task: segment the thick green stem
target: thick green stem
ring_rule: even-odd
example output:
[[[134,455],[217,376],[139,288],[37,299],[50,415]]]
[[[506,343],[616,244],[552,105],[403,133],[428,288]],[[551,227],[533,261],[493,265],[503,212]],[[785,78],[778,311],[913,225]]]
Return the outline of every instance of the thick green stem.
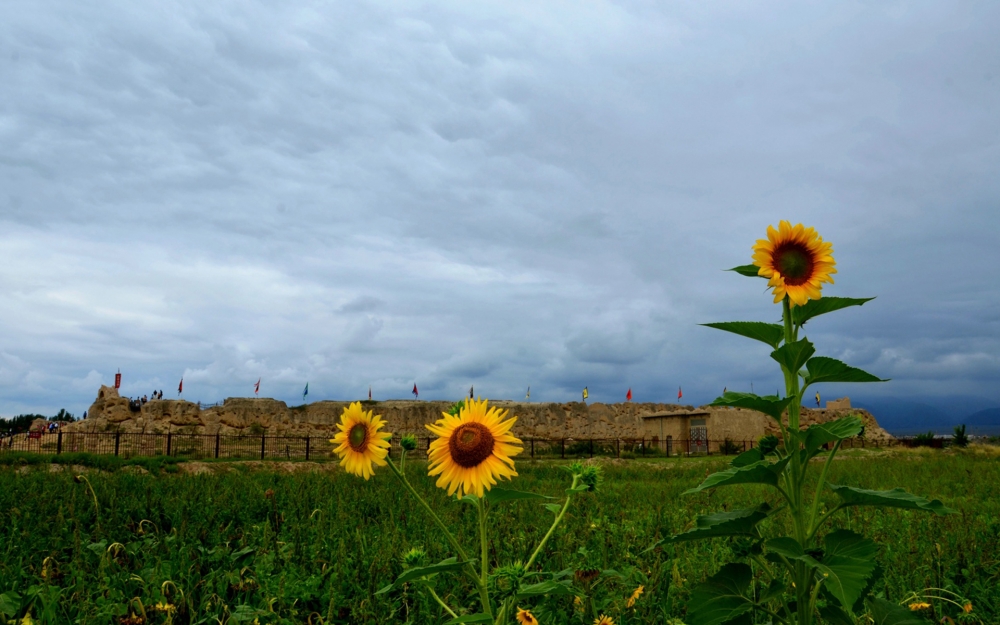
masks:
[[[826,476],[830,465],[841,445],[841,441],[838,440],[826,459],[817,484],[815,488],[815,492],[810,517],[809,528],[810,536],[814,534],[816,529],[815,523],[819,505],[821,491],[825,483]]]
[[[466,571],[477,587],[484,612],[492,616],[490,601],[485,583],[481,582],[479,576],[466,553],[443,522],[419,493],[414,488],[391,460],[386,458],[388,466],[405,487],[424,508],[441,531],[460,559],[466,563]]]
[[[796,539],[803,548],[808,548],[807,539],[809,532],[806,525],[806,511],[803,502],[803,490],[807,465],[803,465],[801,454],[800,429],[800,416],[801,394],[799,387],[799,372],[788,370],[782,366],[786,384],[786,397],[793,398],[788,407],[788,429],[785,441],[786,452],[791,454],[787,486],[794,503],[790,506]],[[793,578],[796,582],[797,611],[796,618],[798,625],[810,625],[812,609],[809,600],[811,588],[812,568],[802,562],[797,562],[794,568]],[[791,302],[786,294],[783,303],[784,340],[786,345],[797,340],[797,332],[792,322]]]
[[[480,580],[483,585],[486,585],[488,577],[488,546],[486,516],[485,503],[483,498],[478,498],[477,501],[481,554],[480,562],[481,566]]]
[[[558,515],[557,515],[548,531],[539,544],[525,566],[525,570],[529,570],[549,539],[563,518],[570,504],[572,497],[572,493],[567,493],[566,500]],[[574,474],[570,490],[571,491],[577,487],[580,477]]]

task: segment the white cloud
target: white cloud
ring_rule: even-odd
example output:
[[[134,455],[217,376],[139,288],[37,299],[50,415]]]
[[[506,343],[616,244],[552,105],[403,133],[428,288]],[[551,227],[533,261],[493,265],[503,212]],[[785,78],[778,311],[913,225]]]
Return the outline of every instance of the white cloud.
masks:
[[[963,378],[970,392],[995,395],[999,263],[993,262],[1000,192],[996,178],[1000,65],[992,51],[1000,14],[997,7],[846,3],[789,6],[778,16],[755,4],[678,6],[553,3],[303,5],[10,2],[0,12],[0,145],[0,396],[5,410],[82,410],[120,366],[128,395],[175,387],[182,374],[191,397],[208,401],[250,392],[258,376],[270,394],[293,400],[310,380],[310,398],[363,396],[372,383],[380,396],[407,396],[414,380],[427,380],[426,396],[459,397],[472,382],[494,396],[520,397],[529,383],[535,399],[573,399],[583,384],[615,401],[622,385],[647,398],[670,399],[681,384],[692,401],[706,401],[724,385],[771,384],[766,353],[695,324],[733,318],[772,320],[778,315],[759,282],[718,271],[748,261],[750,246],[768,224],[784,217],[813,224],[834,244],[841,273],[828,294],[880,296],[864,308],[813,322],[808,329],[821,350],[933,393]]]

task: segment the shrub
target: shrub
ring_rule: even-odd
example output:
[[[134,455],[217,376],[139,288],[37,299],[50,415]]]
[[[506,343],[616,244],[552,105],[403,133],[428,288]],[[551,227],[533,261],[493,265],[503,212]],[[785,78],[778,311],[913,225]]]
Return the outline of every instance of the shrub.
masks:
[[[969,443],[969,439],[966,433],[966,425],[963,424],[954,428],[953,444],[959,447],[966,447]]]

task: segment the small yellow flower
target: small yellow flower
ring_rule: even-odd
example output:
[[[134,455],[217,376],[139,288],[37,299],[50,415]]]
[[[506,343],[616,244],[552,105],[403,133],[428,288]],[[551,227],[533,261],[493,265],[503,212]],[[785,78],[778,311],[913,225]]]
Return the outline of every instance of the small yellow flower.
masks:
[[[583,606],[583,602],[582,597],[578,596],[574,596],[574,605],[579,608]]]
[[[21,621],[21,625],[34,625],[34,623],[29,610],[29,612],[25,614]]]
[[[518,608],[516,619],[519,625],[538,625],[538,621],[530,611]]]
[[[963,605],[962,609],[964,613],[971,613],[973,610],[973,606],[971,602],[968,602],[964,605]]]
[[[629,608],[633,607],[636,601],[639,597],[644,591],[644,586],[640,585],[631,595],[626,602],[626,607]]]
[[[930,604],[925,602],[915,602],[908,605],[910,611],[918,611],[932,608]]]
[[[154,610],[162,612],[171,613],[176,611],[176,606],[172,604],[163,602],[157,602],[153,607]]]
[[[610,617],[606,615],[602,614],[599,618],[595,619],[594,624],[592,625],[615,625],[614,620]]]
[[[344,408],[341,417],[341,422],[336,425],[340,431],[329,441],[337,446],[333,451],[341,457],[340,464],[347,471],[368,480],[374,473],[373,464],[385,467],[391,433],[378,432],[385,424],[380,415],[373,416],[371,411],[365,411],[360,402],[353,402],[348,408]]]

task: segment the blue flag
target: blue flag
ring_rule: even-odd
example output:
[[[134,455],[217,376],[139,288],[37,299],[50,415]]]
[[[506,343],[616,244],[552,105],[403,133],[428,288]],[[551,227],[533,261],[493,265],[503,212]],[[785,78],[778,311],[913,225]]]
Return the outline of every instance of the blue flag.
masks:
[[[308,394],[308,391],[309,385],[307,381],[303,394],[303,401]]]

